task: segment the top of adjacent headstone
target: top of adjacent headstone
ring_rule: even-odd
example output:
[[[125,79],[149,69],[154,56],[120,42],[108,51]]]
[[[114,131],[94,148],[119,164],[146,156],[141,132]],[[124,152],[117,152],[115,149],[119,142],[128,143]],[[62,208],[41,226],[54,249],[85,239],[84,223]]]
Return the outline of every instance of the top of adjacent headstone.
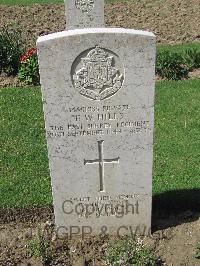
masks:
[[[66,28],[69,29],[87,28],[98,27],[104,27],[104,0],[65,0],[65,4],[66,24]]]

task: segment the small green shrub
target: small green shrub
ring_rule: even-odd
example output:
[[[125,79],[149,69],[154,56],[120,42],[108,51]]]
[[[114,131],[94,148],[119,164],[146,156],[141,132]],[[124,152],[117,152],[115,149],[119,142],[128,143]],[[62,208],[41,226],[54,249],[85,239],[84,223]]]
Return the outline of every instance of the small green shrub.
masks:
[[[200,68],[200,49],[188,49],[186,50],[185,50],[183,54],[183,59],[186,66],[187,64],[187,67],[191,70],[196,68]]]
[[[30,240],[27,246],[29,251],[31,255],[31,256],[35,256],[35,257],[39,258],[45,263],[49,261],[51,256],[51,250],[49,241],[46,240],[44,236],[41,232],[41,230],[38,230],[38,236],[34,239]]]
[[[106,252],[105,261],[109,264],[107,265],[118,266],[127,266],[131,265],[136,266],[153,266],[157,265],[157,260],[156,258],[148,248],[143,246],[142,245],[137,243],[133,240],[129,238],[127,239],[128,238],[120,240],[111,243]]]
[[[180,54],[176,52],[164,51],[157,53],[156,66],[156,74],[163,78],[166,78],[172,80],[179,80],[188,77],[189,69],[185,62],[185,61],[181,55],[182,54]]]
[[[195,258],[200,259],[200,240],[197,244],[196,251]]]
[[[9,26],[1,28],[0,29],[0,75],[2,71],[6,73],[8,75],[15,75],[17,74],[20,63],[20,58],[21,54],[23,54],[24,50],[24,46],[22,37],[21,32],[18,28],[17,28]]]
[[[40,78],[39,75],[39,68],[37,54],[37,50],[34,48],[30,48],[25,54],[21,56],[20,61],[21,59],[21,64],[18,72],[18,76],[19,80],[24,82],[29,85],[39,85]]]

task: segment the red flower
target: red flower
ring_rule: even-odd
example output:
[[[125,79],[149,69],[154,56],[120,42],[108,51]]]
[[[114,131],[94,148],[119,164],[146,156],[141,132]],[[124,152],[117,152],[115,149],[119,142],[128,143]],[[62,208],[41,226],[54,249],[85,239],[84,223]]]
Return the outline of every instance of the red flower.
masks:
[[[21,63],[26,62],[26,60],[29,58],[25,55],[23,55],[20,57],[20,61]]]
[[[36,48],[29,48],[31,49],[27,50],[25,54],[20,57],[20,62],[23,63],[27,61],[27,59],[28,59],[34,54],[38,51],[37,50]]]
[[[29,57],[33,55],[35,52],[36,54],[37,49],[36,48],[33,48],[29,49],[26,53],[27,56]]]

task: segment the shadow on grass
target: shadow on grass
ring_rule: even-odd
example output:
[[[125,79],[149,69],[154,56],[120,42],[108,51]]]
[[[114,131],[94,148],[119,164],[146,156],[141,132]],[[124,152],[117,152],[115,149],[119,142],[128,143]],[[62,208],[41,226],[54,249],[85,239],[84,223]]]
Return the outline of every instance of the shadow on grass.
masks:
[[[179,190],[169,191],[153,196],[153,202],[152,219],[153,229],[157,230],[166,228],[184,223],[191,222],[199,219],[200,215],[200,189],[193,189],[189,190]]]

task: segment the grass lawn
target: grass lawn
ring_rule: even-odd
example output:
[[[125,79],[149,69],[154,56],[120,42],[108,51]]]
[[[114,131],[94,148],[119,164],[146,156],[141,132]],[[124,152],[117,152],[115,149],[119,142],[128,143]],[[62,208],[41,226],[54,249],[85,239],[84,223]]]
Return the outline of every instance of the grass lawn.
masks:
[[[161,208],[169,207],[176,210],[181,209],[185,210],[190,209],[200,210],[200,159],[199,155],[200,145],[200,140],[199,136],[200,128],[200,80],[190,80],[186,81],[162,81],[157,83],[156,90],[155,115],[154,164],[154,172],[153,189],[154,195],[158,195],[156,198],[156,207]]]
[[[188,49],[197,49],[200,53],[200,42],[194,42],[192,43],[176,44],[171,45],[169,44],[161,44],[157,45],[157,51],[161,52],[162,51],[167,51],[176,52],[180,53],[183,52]]]
[[[0,176],[0,194],[1,196],[0,207],[24,206],[33,204],[34,205],[44,205],[48,204],[52,201],[50,189],[50,183],[48,167],[47,150],[45,138],[43,114],[42,113],[42,106],[40,89],[36,88],[25,88],[23,89],[12,88],[8,89],[1,89],[0,100],[2,108],[0,122],[1,120],[1,143],[3,143],[3,147],[1,150],[2,156],[2,172]]]
[[[200,140],[199,136],[200,128],[200,80],[189,80],[185,81],[160,81],[156,83],[155,124],[154,169],[153,191],[154,195],[158,195],[159,204],[169,202],[171,200],[170,204],[174,204],[173,200],[177,200],[177,194],[181,197],[183,201],[187,203],[193,199],[195,204],[200,203],[200,187],[199,156]],[[0,208],[11,207],[24,207],[30,205],[46,205],[52,203],[46,144],[45,138],[42,108],[41,93],[39,88],[11,88],[0,90],[2,110],[1,111],[1,143],[2,170],[0,178],[0,193],[1,197]]]
[[[170,190],[189,189],[200,188],[200,169],[199,167],[200,159],[199,155],[200,141],[199,135],[200,131],[200,80],[186,81],[162,81],[157,83],[156,91],[155,114],[155,130],[154,179],[154,192],[158,193]]]

